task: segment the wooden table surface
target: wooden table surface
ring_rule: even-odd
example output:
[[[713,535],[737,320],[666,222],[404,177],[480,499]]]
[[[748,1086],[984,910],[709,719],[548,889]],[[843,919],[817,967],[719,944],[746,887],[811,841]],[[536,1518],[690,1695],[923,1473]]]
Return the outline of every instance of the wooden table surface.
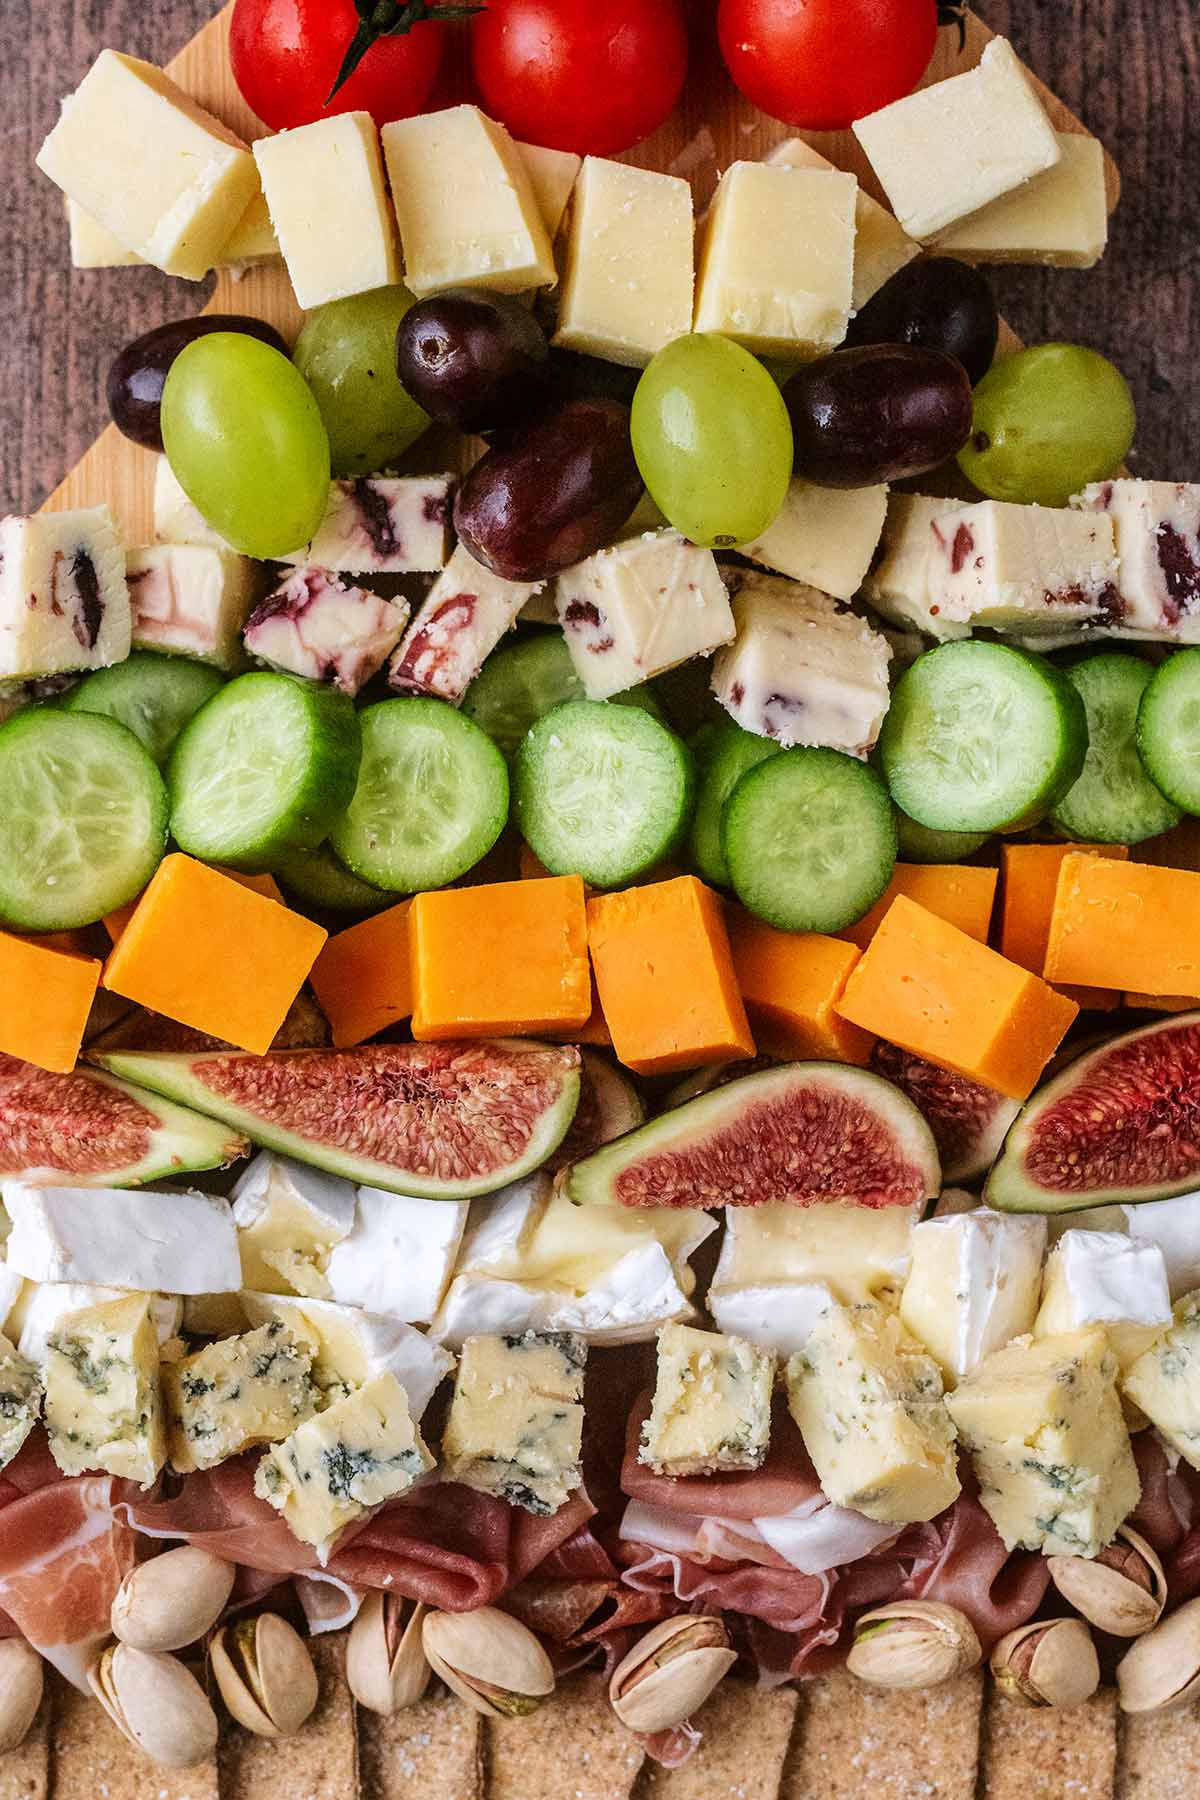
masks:
[[[1027,342],[1056,338],[1088,342],[1113,357],[1133,384],[1141,425],[1131,465],[1137,473],[1166,478],[1200,478],[1200,8],[1193,0],[977,0],[981,13],[1109,146],[1121,165],[1124,189],[1107,257],[1096,272],[993,270],[1003,311]],[[0,0],[4,49],[0,74],[0,272],[0,513],[37,506],[105,424],[104,375],[110,357],[128,338],[163,320],[198,309],[209,289],[169,280],[150,270],[72,271],[59,195],[33,167],[33,156],[66,93],[106,43],[162,63],[213,13],[212,0]]]

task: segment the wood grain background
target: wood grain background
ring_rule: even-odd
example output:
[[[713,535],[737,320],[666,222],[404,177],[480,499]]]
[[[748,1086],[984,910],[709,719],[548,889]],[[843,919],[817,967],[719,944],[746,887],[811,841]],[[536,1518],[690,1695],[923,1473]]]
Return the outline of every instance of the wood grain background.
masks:
[[[1141,424],[1132,467],[1150,476],[1200,477],[1200,13],[1196,0],[979,0],[982,13],[1118,156],[1125,186],[1108,256],[1097,272],[994,270],[1002,308],[1025,341],[1062,338],[1091,343],[1116,359],[1135,388]],[[150,269],[74,272],[68,264],[65,226],[57,193],[33,167],[33,155],[56,114],[59,96],[75,85],[102,45],[112,44],[161,63],[212,15],[211,0],[0,0],[3,52],[0,87],[0,513],[36,507],[106,422],[103,385],[108,360],[129,336],[200,306],[209,289],[171,281]]]

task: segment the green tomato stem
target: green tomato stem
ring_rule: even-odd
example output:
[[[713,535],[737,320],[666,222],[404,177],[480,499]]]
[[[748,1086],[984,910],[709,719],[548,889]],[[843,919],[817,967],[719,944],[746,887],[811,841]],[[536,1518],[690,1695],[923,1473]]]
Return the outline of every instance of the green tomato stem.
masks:
[[[483,10],[483,5],[461,3],[441,5],[430,5],[427,0],[408,0],[402,5],[399,0],[354,0],[359,20],[325,104],[329,104],[342,86],[356,70],[367,53],[380,38],[408,34],[418,23],[463,18]]]

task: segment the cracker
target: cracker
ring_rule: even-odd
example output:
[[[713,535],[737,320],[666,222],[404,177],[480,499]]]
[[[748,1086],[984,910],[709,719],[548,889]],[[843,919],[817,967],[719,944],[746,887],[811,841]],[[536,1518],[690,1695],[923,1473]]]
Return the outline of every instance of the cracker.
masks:
[[[84,1695],[60,1677],[54,1675],[51,1738],[52,1800],[163,1800],[218,1800],[218,1778],[215,1758],[186,1769],[166,1768],[152,1761],[120,1733],[94,1698]]]
[[[724,1682],[691,1722],[702,1735],[698,1749],[675,1770],[647,1762],[637,1800],[776,1800],[797,1712],[799,1695],[793,1686],[766,1690],[735,1679]]]
[[[524,1719],[486,1721],[487,1800],[628,1800],[644,1758],[641,1746],[617,1722],[608,1705],[605,1678],[594,1673],[569,1678],[541,1708]]]
[[[222,1800],[353,1800],[358,1792],[357,1746],[353,1703],[344,1676],[346,1636],[312,1638],[308,1643],[319,1678],[318,1704],[306,1725],[294,1736],[272,1740],[257,1737],[230,1721],[223,1720],[219,1757]],[[127,1800],[127,1796],[114,1793],[111,1800]]]
[[[46,1697],[24,1742],[14,1750],[0,1756],[0,1800],[47,1800],[49,1789],[49,1739],[51,1702]]]
[[[886,1794],[889,1800],[974,1800],[984,1676],[978,1671],[931,1689],[910,1693],[873,1688],[841,1671],[802,1685],[799,1722],[784,1771],[779,1800],[863,1800],[864,1794]]]
[[[483,1800],[482,1718],[458,1697],[442,1692],[426,1697],[415,1705],[386,1718],[360,1707],[357,1714],[363,1800]]]
[[[982,1800],[1064,1800],[1111,1800],[1114,1790],[1117,1730],[1116,1693],[1104,1689],[1083,1706],[1069,1709],[1031,1708],[1013,1704],[992,1687],[985,1712],[980,1788]]]
[[[1193,1800],[1200,1791],[1200,1711],[1194,1705],[1164,1712],[1124,1717],[1119,1721],[1116,1790],[1122,1800]]]

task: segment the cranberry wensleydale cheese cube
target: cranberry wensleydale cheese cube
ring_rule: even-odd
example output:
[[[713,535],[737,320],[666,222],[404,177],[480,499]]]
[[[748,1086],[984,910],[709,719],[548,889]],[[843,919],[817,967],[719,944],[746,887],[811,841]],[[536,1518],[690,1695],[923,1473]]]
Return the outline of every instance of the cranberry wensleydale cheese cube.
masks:
[[[525,604],[543,589],[545,582],[521,583],[506,580],[477,562],[463,545],[459,544],[404,634],[389,667],[389,685],[403,693],[431,696],[458,705],[487,657],[514,623]]]
[[[0,1052],[54,1072],[68,1072],[74,1069],[101,972],[100,961],[54,948],[6,932],[0,932]]]
[[[853,276],[851,306],[857,312],[894,275],[920,254],[921,246],[908,236],[892,214],[860,186],[856,192]],[[836,171],[836,166],[802,138],[795,137],[783,140],[763,159],[768,164],[801,169]]]
[[[268,573],[263,566],[235,552],[196,544],[155,544],[130,550],[125,558],[132,616],[132,648],[174,653],[210,663],[232,674],[246,665],[241,636],[247,620],[264,589]]]
[[[235,555],[239,554],[209,524],[183,490],[165,455],[160,455],[156,460],[153,495],[154,532],[156,540],[169,545],[205,546]]]
[[[887,485],[847,489],[828,489],[798,478],[792,480],[781,511],[757,540],[738,546],[739,553],[766,568],[842,600],[851,600],[860,589],[880,540],[888,505]]]
[[[897,896],[902,894],[980,943],[987,943],[999,871],[994,868],[944,864],[897,864],[884,894],[860,920],[835,935],[866,950]]]
[[[758,1048],[762,1053],[786,1060],[823,1059],[862,1065],[869,1060],[875,1036],[841,1018],[835,1009],[850,974],[862,954],[855,946],[817,933],[795,933],[778,930],[738,908],[730,908],[726,917],[736,977]]]
[[[587,1023],[592,1006],[583,883],[578,876],[567,875],[534,882],[516,881],[417,894],[412,904],[410,935],[414,987],[413,1036],[418,1041],[485,1036],[564,1034]]]
[[[1027,1098],[1079,1009],[1045,983],[902,895],[896,899],[852,974],[837,1008],[842,1017],[917,1055],[1019,1099]]]
[[[1116,583],[1122,604],[1121,635],[1144,636],[1185,643],[1200,642],[1200,484],[1118,479],[1090,486],[1070,501],[1073,508],[1107,514],[1111,518],[1120,565]]]
[[[310,544],[279,561],[286,564],[309,565],[333,572],[398,574],[441,571],[449,555],[449,520],[453,476],[447,475],[411,477],[370,477],[333,481],[326,516]]]
[[[1109,216],[1104,148],[1098,139],[1078,133],[1056,133],[1062,160],[1015,191],[994,201],[938,238],[938,251],[974,263],[1006,263],[1091,268],[1098,262],[1107,245]]]
[[[1009,960],[1037,974],[1043,974],[1058,881],[1064,858],[1069,854],[1086,854],[1124,862],[1130,853],[1126,845],[1063,843],[1042,845],[1005,843],[1001,848],[1003,875],[1000,921],[1000,952]],[[1114,987],[1076,986],[1063,989],[1082,1009],[1109,1010],[1120,1002]]]
[[[414,1008],[410,932],[411,901],[405,900],[328,938],[309,975],[311,987],[330,1025],[333,1044],[338,1048],[352,1047],[409,1018]]]
[[[1086,623],[1112,623],[1119,615],[1118,564],[1111,522],[1103,516],[1008,502],[983,501],[966,507],[955,507],[928,522],[933,542],[928,579],[940,617],[973,628],[982,626],[1031,638],[1059,633]]]
[[[555,345],[631,367],[645,367],[660,349],[692,329],[694,274],[694,224],[692,194],[688,183],[678,177],[588,155],[574,185],[567,222],[566,258],[559,298]]]
[[[939,522],[966,508],[964,502],[916,494],[894,492],[889,495],[878,560],[863,579],[862,592],[873,608],[887,621],[906,630],[913,629],[941,641],[966,637],[970,632],[969,624],[948,614],[942,602],[940,584],[941,564],[940,548],[948,526]]]
[[[107,506],[77,511],[0,519],[0,680],[24,679],[103,668],[126,658],[130,650],[131,616],[123,553]]]
[[[398,282],[399,264],[395,230],[383,172],[378,133],[369,112],[339,113],[259,140],[253,149],[270,215],[298,304],[306,309]]]
[[[350,584],[319,568],[301,567],[259,604],[247,622],[244,635],[245,651],[271,666],[314,681],[331,679],[334,686],[352,697],[376,674],[402,635],[409,613],[407,601],[387,599]]]
[[[1045,972],[1049,980],[1128,989],[1147,995],[1200,995],[1200,872],[1069,853],[1063,860],[1057,885],[1046,953]]]

